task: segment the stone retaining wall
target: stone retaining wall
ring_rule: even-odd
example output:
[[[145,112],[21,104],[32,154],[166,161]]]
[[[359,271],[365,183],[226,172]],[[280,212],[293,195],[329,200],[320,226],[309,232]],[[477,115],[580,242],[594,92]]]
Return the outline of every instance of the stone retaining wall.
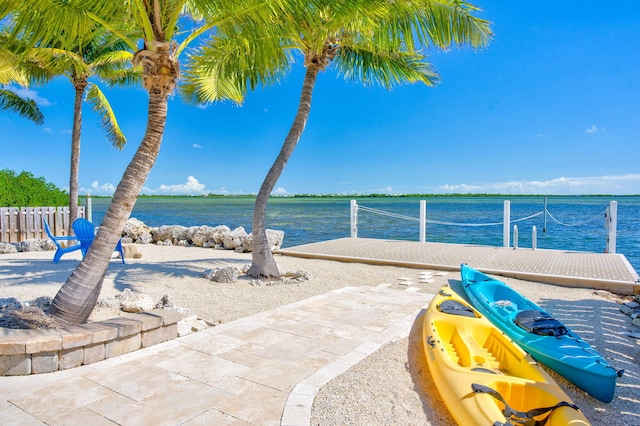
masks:
[[[0,328],[0,375],[5,376],[45,373],[77,367],[86,364],[90,364],[170,340],[178,338],[178,322],[184,318],[179,312],[163,309],[156,309],[148,312],[133,314],[126,314],[120,317],[108,320],[57,329],[41,329],[33,330]]]

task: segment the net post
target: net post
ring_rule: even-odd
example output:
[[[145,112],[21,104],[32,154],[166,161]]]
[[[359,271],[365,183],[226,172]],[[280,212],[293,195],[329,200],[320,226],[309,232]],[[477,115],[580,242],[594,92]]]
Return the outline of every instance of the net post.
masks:
[[[89,193],[86,194],[85,203],[85,217],[89,222],[93,222],[92,215],[92,201],[91,197]]]
[[[537,247],[537,229],[535,225],[532,228],[532,250],[535,250]]]
[[[357,226],[357,222],[358,206],[356,200],[351,200],[350,203],[350,219],[351,223],[350,228],[350,237],[353,238],[357,238],[358,231]]]
[[[425,242],[426,240],[426,200],[420,200],[420,242]]]
[[[617,201],[611,201],[608,209],[607,210],[607,214],[605,214],[605,225],[607,229],[607,234],[606,247],[605,252],[610,253],[616,253],[616,247],[617,218]]]
[[[505,199],[504,204],[504,208],[503,231],[503,247],[510,247],[510,201]]]

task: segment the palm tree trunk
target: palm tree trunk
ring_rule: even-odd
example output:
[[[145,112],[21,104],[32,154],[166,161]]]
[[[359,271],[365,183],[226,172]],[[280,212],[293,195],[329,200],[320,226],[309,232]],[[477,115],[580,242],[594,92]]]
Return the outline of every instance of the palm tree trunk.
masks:
[[[72,223],[78,218],[78,186],[79,172],[80,150],[82,122],[82,107],[84,94],[88,83],[86,78],[78,78],[73,80],[75,91],[74,110],[73,125],[71,143],[70,175],[69,196],[69,211],[70,213],[68,235],[73,235]]]
[[[255,202],[252,226],[252,264],[247,273],[251,276],[279,279],[280,275],[266,235],[266,214],[269,197],[282,173],[285,166],[298,143],[306,125],[310,111],[313,90],[319,70],[318,66],[312,65],[307,67],[298,109],[296,116],[279,154],[263,181]]]
[[[110,205],[93,242],[85,257],[56,295],[49,312],[64,324],[78,324],[86,322],[94,308],[100,293],[103,281],[113,252],[136,201],[138,195],[158,155],[167,118],[168,94],[149,91],[149,103],[148,122],[145,135],[137,151],[117,187]]]

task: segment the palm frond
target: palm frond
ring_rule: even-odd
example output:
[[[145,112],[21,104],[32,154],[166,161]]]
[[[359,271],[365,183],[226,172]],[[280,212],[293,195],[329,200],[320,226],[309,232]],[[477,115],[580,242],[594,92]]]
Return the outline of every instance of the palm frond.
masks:
[[[107,71],[102,68],[98,74],[101,80],[105,82],[110,87],[117,87],[140,86],[142,78],[142,71],[140,67],[136,67],[132,68],[121,68],[111,69]]]
[[[334,61],[336,67],[346,80],[363,83],[366,87],[378,84],[388,89],[404,83],[422,83],[428,86],[433,86],[439,82],[439,76],[425,60],[424,56],[414,52],[404,51],[386,52],[354,47],[343,47]]]
[[[121,150],[123,149],[126,143],[126,139],[119,127],[114,113],[107,99],[97,85],[91,83],[87,93],[86,99],[91,106],[93,111],[100,116],[102,126],[106,131],[108,140],[117,148]]]
[[[103,52],[98,56],[91,62],[92,67],[95,68],[113,66],[121,67],[126,66],[130,66],[134,56],[132,52],[124,50],[119,50],[115,51],[109,51]]]
[[[24,87],[29,86],[29,71],[28,67],[29,63],[23,59],[24,46],[18,41],[11,40],[10,36],[4,30],[0,32],[0,84],[4,85],[14,83],[16,83]]]
[[[22,98],[12,91],[4,89],[0,89],[0,109],[16,112],[23,117],[28,119],[39,125],[44,124],[44,117],[34,100]]]
[[[95,22],[88,17],[86,13],[87,8],[82,0],[70,0],[62,2],[55,0],[22,0],[12,12],[13,38],[19,38],[33,47],[40,45],[50,46],[55,44],[59,47],[71,45],[75,45],[94,31],[96,26]]]
[[[400,35],[409,48],[417,49],[418,45],[433,46],[442,49],[447,49],[454,46],[468,45],[474,48],[486,47],[493,36],[490,26],[490,22],[475,15],[482,10],[466,1],[454,0],[415,0],[394,2],[389,19],[385,20],[382,27],[382,31],[396,36]]]
[[[24,69],[9,60],[10,52],[0,50],[0,85],[4,85],[14,83],[16,83],[22,86],[28,86],[29,82],[29,78]]]
[[[75,52],[68,50],[58,48],[42,47],[36,47],[28,50],[25,55],[26,59],[44,70],[48,70],[49,73],[60,75],[65,74],[71,76],[90,75],[90,68],[82,56]]]
[[[105,19],[92,12],[87,12],[87,16],[93,21],[99,24],[115,35],[119,37],[132,51],[136,51],[138,47],[134,39],[123,30],[119,28],[117,23],[110,22],[108,19]]]
[[[224,99],[230,99],[236,102],[241,102],[247,90],[255,88],[259,85],[266,85],[275,83],[290,67],[292,62],[287,49],[283,48],[282,40],[277,38],[270,38],[264,34],[253,32],[213,38],[203,47],[190,56],[189,66],[184,74],[184,83],[180,90],[187,100],[193,103],[211,102]]]

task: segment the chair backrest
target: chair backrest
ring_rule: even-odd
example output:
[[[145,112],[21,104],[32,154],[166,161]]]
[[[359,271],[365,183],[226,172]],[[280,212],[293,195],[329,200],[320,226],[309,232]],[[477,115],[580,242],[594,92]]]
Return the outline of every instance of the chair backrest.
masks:
[[[72,226],[75,234],[81,245],[81,250],[84,255],[90,246],[93,241],[95,237],[95,226],[91,222],[83,218],[79,218],[74,221]]]

